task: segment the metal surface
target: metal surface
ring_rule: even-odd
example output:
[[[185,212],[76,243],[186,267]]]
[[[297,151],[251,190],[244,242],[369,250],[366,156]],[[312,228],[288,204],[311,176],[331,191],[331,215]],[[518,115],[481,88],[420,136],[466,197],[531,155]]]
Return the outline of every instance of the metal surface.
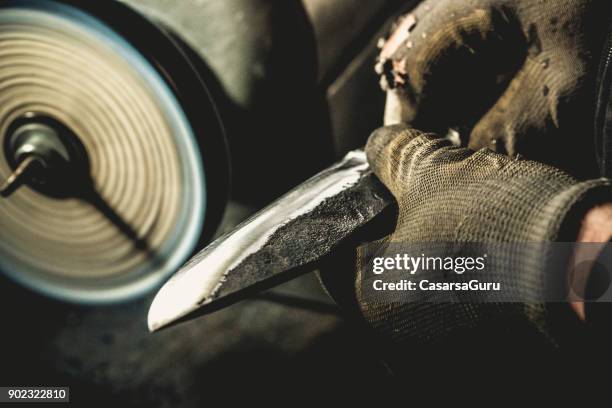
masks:
[[[18,187],[25,185],[41,193],[58,198],[63,198],[71,195],[83,183],[83,174],[89,181],[89,163],[85,149],[74,134],[64,125],[50,117],[42,116],[29,112],[23,117],[16,120],[8,126],[5,139],[5,153],[8,164],[16,170],[6,183],[10,186],[4,193],[14,193]],[[17,174],[21,175],[10,182],[11,178]],[[27,162],[31,164],[24,167]]]
[[[197,255],[164,285],[153,301],[148,316],[149,330],[157,330],[176,321],[214,310],[241,299],[249,293],[267,288],[292,278],[325,255],[361,226],[371,220],[393,201],[387,191],[371,172],[363,151],[358,150],[349,153],[342,161],[318,174],[242,223],[233,231],[219,238]]]
[[[0,11],[0,136],[2,143],[13,134],[11,127],[16,120],[30,113],[53,118],[75,133],[84,147],[89,167],[79,176],[90,181],[90,186],[60,197],[25,187],[0,203],[0,269],[14,279],[38,291],[72,301],[103,302],[128,298],[142,293],[160,282],[189,256],[199,242],[208,206],[207,185],[195,130],[203,130],[187,115],[176,88],[188,75],[169,83],[157,67],[171,73],[174,66],[159,63],[175,48],[164,36],[155,45],[158,58],[153,65],[149,54],[136,48],[140,34],[149,42],[163,35],[128,9],[116,18],[117,22],[113,27],[98,17],[95,3],[82,2],[93,10],[90,14],[70,5],[71,1],[2,1]],[[16,166],[10,154],[0,156],[0,179],[6,179]],[[206,91],[198,95],[201,118],[210,116]],[[128,41],[121,30],[124,23],[138,33]],[[214,117],[207,124],[210,136],[217,134],[219,126]],[[112,14],[120,7],[110,2],[98,14]],[[206,154],[222,157],[224,152],[217,151]]]
[[[41,165],[40,161],[35,156],[30,156],[20,162],[14,171],[7,179],[0,189],[0,197],[7,198],[12,194],[20,187],[28,182],[32,174],[40,169]]]
[[[263,206],[322,169],[333,163],[334,159],[323,95],[317,85],[317,45],[313,30],[301,0],[124,0],[127,4],[160,24],[176,39],[181,42],[206,80],[225,127],[232,157],[232,198],[257,206]],[[299,155],[288,154],[297,150],[301,151]]]

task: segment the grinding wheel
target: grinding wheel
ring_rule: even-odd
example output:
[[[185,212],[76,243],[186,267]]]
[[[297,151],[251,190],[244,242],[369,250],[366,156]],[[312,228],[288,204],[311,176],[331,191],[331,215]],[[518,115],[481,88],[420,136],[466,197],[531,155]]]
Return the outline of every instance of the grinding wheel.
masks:
[[[81,302],[110,302],[134,297],[160,284],[185,261],[198,246],[211,237],[219,221],[228,192],[228,160],[222,128],[204,82],[182,50],[164,30],[118,2],[21,0],[0,2],[0,146],[0,180],[12,180],[15,185],[9,196],[0,200],[0,269],[8,276],[37,291],[66,300]],[[36,171],[26,167],[38,162]]]

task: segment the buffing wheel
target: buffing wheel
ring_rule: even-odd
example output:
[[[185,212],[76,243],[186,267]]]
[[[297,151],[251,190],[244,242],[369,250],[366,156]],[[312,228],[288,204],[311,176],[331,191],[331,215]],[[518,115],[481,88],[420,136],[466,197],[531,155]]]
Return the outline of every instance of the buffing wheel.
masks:
[[[19,164],[14,152],[15,124],[40,121],[58,123],[59,132],[70,133],[82,156],[69,174],[62,174],[64,188],[31,181],[0,202],[0,269],[11,277],[34,289],[66,300],[91,302],[119,300],[135,296],[155,286],[176,270],[215,227],[227,193],[227,163],[221,128],[203,83],[187,58],[167,35],[154,25],[124,6],[109,2],[104,4],[41,0],[4,1],[0,6],[0,144],[5,148],[0,157],[0,178],[7,179]],[[55,170],[43,168],[38,178],[45,178]]]

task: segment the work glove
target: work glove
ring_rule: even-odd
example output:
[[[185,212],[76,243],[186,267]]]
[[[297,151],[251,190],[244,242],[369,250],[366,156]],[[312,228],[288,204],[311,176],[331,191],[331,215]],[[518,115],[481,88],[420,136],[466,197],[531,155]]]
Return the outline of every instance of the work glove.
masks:
[[[410,354],[414,344],[434,346],[439,343],[480,347],[487,344],[499,347],[510,339],[555,346],[579,330],[580,320],[567,304],[538,301],[550,286],[564,286],[568,271],[561,268],[552,276],[541,260],[505,254],[515,264],[500,271],[517,298],[534,301],[502,302],[455,302],[407,291],[374,295],[364,287],[370,284],[368,256],[394,257],[399,245],[415,243],[544,243],[556,241],[574,241],[585,210],[597,203],[610,201],[610,187],[607,179],[578,182],[600,175],[595,156],[593,122],[597,76],[607,30],[610,2],[579,0],[542,1],[510,0],[427,0],[397,22],[381,51],[377,67],[387,98],[385,125],[392,125],[373,133],[365,149],[372,168],[398,201],[398,214],[394,232],[389,236],[356,249],[347,247],[320,273],[325,287],[349,314],[369,328],[388,348],[396,367],[400,366],[397,351]]]
[[[461,142],[475,150],[484,147],[513,156],[520,154],[527,158],[556,166],[582,179],[599,175],[594,157],[593,124],[597,73],[610,18],[611,2],[603,0],[568,0],[546,1],[516,0],[425,0],[414,11],[400,19],[382,49],[377,67],[383,87],[388,93],[385,124],[406,123],[418,129],[444,134],[454,128],[463,138]]]
[[[456,245],[476,243],[544,243],[556,241],[575,241],[585,211],[600,203],[612,200],[610,181],[604,178],[580,182],[566,173],[547,165],[519,158],[511,158],[484,148],[477,151],[455,146],[446,139],[402,125],[394,125],[377,130],[370,138],[366,146],[367,157],[373,171],[395,197],[398,205],[397,219],[394,232],[381,240],[363,246],[349,254],[353,267],[338,262],[327,267],[321,276],[325,286],[346,311],[350,311],[382,341],[402,351],[414,350],[406,344],[434,345],[438,343],[458,342],[460,338],[474,346],[485,343],[500,345],[490,341],[490,335],[506,337],[510,334],[521,339],[536,339],[541,344],[555,347],[570,326],[580,322],[567,304],[548,305],[542,297],[549,286],[564,286],[568,271],[562,267],[552,272],[544,266],[546,259],[541,253],[520,254],[503,252],[506,247],[500,246],[494,257],[508,261],[497,265],[496,275],[504,281],[506,293],[513,293],[512,302],[496,302],[494,296],[466,303],[450,294],[440,294],[406,291],[373,293],[371,289],[371,256],[395,258],[401,245],[421,244],[424,250],[437,244],[451,242]],[[571,325],[559,324],[567,320]],[[406,272],[402,277],[411,278]]]

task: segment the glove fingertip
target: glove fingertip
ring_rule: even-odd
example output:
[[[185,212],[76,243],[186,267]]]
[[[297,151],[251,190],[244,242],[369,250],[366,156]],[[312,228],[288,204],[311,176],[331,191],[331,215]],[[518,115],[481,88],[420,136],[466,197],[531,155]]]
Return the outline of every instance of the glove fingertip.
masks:
[[[393,140],[402,135],[402,133],[409,131],[411,128],[403,124],[395,124],[397,125],[386,126],[378,129],[371,134],[367,142],[365,149],[367,157],[371,165],[374,166],[380,161],[384,161],[388,153],[387,149]]]
[[[395,171],[394,166],[398,166],[398,160],[394,159],[400,152],[410,141],[419,136],[423,135],[423,133],[408,126],[403,124],[398,124],[380,128],[371,134],[366,145],[365,150],[368,161],[373,171],[378,177],[393,193],[395,189],[393,180]]]

